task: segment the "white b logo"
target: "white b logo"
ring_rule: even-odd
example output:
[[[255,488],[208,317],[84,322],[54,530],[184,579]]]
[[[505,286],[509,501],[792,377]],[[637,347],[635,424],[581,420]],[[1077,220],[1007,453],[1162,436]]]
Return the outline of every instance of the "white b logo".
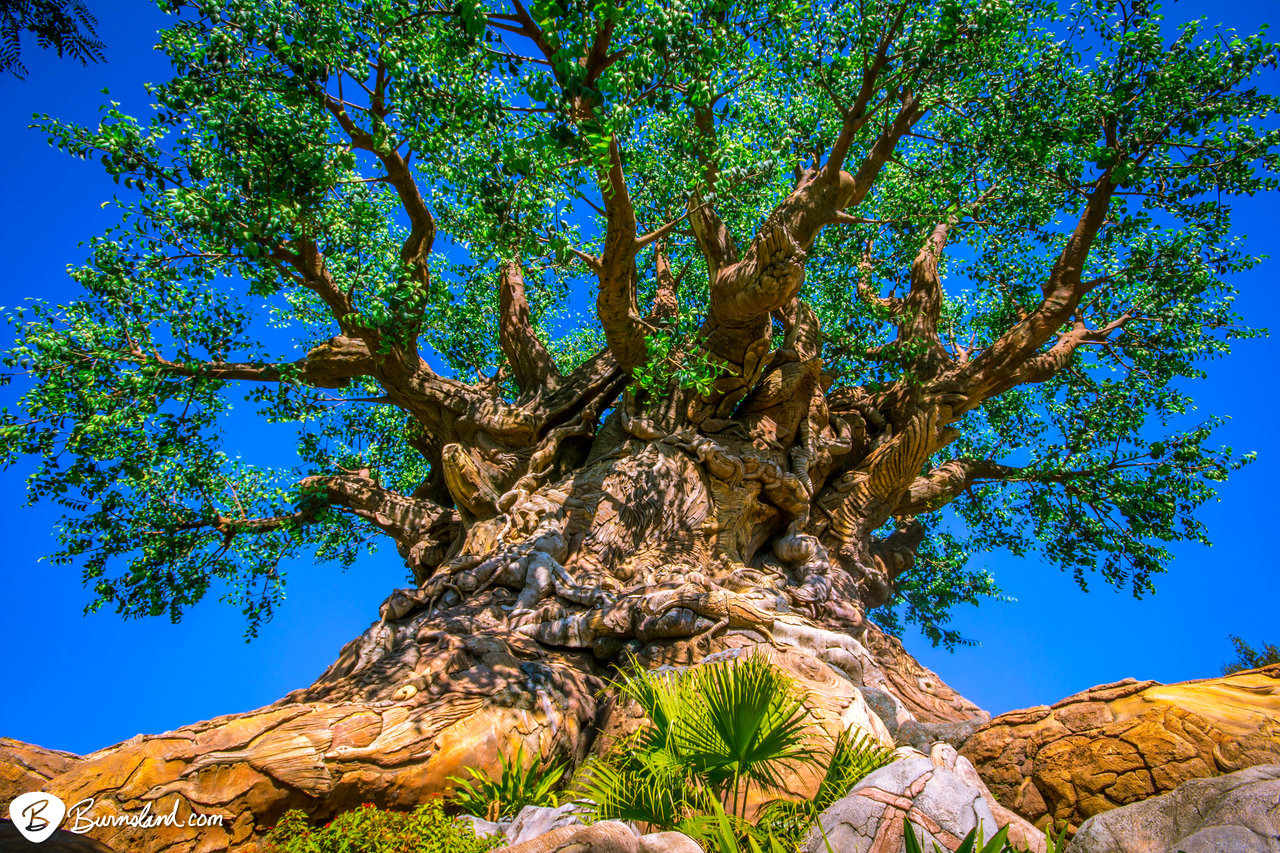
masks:
[[[41,792],[28,792],[14,799],[9,808],[9,815],[15,826],[27,840],[36,843],[44,841],[57,830],[66,814],[66,806],[57,796]]]

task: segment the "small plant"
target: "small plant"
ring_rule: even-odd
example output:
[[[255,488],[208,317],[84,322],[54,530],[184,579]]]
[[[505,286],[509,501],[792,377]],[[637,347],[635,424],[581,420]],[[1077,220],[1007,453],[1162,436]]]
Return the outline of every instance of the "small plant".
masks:
[[[560,801],[554,789],[564,775],[565,765],[549,765],[538,756],[532,756],[526,765],[523,745],[518,745],[510,762],[505,755],[499,755],[500,765],[499,779],[494,780],[474,768],[465,768],[471,778],[449,777],[457,786],[451,796],[452,802],[465,813],[472,814],[493,821],[514,817],[524,806],[558,806]]]
[[[761,655],[697,668],[682,673],[642,671],[622,681],[619,692],[637,701],[651,724],[616,745],[609,753],[589,764],[578,787],[581,801],[592,818],[632,821],[654,829],[677,829],[721,851],[737,850],[766,853],[794,850],[803,841],[819,813],[842,796],[866,774],[892,760],[892,753],[865,735],[837,737],[828,752],[815,745],[810,712],[788,676]],[[825,774],[816,794],[809,801],[772,800],[760,809],[754,825],[745,819],[751,791],[784,791],[790,772],[805,765],[821,768]]]
[[[953,853],[1032,853],[1028,848],[1015,848],[1007,842],[1007,827],[1002,827],[990,841],[984,844],[980,825],[969,832]],[[1045,829],[1045,843],[1046,853],[1061,853],[1065,849],[1067,828],[1063,827],[1059,834],[1055,837],[1050,826]],[[915,834],[915,828],[908,818],[904,818],[904,840],[906,853],[923,853],[919,840]],[[949,853],[935,842],[934,847],[935,853]]]
[[[1007,843],[1007,827],[1001,827],[989,842],[984,842],[980,825],[969,832],[953,853],[1019,853]],[[923,853],[915,828],[909,819],[904,817],[904,840],[906,853]],[[934,841],[934,853],[949,853]]]
[[[305,812],[297,810],[288,811],[264,839],[263,853],[485,853],[503,843],[500,836],[477,838],[470,823],[445,816],[440,799],[435,798],[409,812],[382,810],[368,804],[341,814],[322,827],[312,827]]]
[[[803,842],[812,827],[817,825],[819,815],[848,793],[850,789],[870,773],[894,760],[893,752],[863,731],[851,736],[848,732],[841,732],[834,741],[822,781],[813,797],[807,800],[777,799],[765,804],[758,815],[756,825],[796,849]]]

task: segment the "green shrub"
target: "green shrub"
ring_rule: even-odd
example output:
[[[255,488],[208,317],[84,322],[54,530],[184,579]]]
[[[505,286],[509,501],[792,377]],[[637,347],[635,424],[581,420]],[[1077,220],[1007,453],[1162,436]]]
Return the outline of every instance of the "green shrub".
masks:
[[[1253,669],[1280,662],[1280,648],[1273,644],[1265,643],[1258,649],[1254,649],[1240,637],[1235,635],[1229,635],[1228,638],[1236,649],[1237,658],[1223,666],[1222,673],[1228,675],[1245,670]]]
[[[984,841],[980,825],[969,832],[953,853],[1031,853],[1027,848],[1016,848],[1009,844],[1006,838],[1008,827],[1001,827],[989,843]],[[906,853],[924,853],[915,832],[915,828],[909,819],[904,817],[904,841]],[[1065,847],[1066,828],[1055,838],[1050,827],[1045,829],[1046,853],[1060,853]],[[950,853],[934,842],[933,846],[935,853]]]
[[[264,840],[264,853],[484,853],[503,843],[500,836],[477,838],[469,822],[445,816],[440,799],[435,798],[409,812],[382,810],[368,804],[341,814],[322,827],[313,827],[304,812],[297,810],[287,812]]]
[[[494,780],[474,768],[465,768],[471,779],[448,777],[458,785],[450,796],[452,803],[465,813],[476,815],[492,821],[513,817],[525,806],[556,806],[560,803],[554,789],[564,775],[564,765],[549,765],[538,756],[532,756],[526,767],[523,745],[518,745],[514,756],[509,762],[505,755],[499,754],[501,767],[498,780]]]
[[[654,829],[677,829],[717,849],[728,850],[728,837],[743,850],[794,850],[811,828],[817,815],[868,773],[892,760],[892,753],[867,737],[842,735],[825,751],[815,744],[811,714],[791,679],[764,657],[755,655],[744,659],[694,668],[680,673],[639,671],[619,684],[620,693],[636,700],[649,719],[649,724],[588,765],[577,787],[580,799],[591,818],[633,821]],[[744,820],[750,790],[782,791],[790,772],[807,765],[824,769],[824,778],[815,797],[807,801],[774,800],[762,808],[754,825]]]

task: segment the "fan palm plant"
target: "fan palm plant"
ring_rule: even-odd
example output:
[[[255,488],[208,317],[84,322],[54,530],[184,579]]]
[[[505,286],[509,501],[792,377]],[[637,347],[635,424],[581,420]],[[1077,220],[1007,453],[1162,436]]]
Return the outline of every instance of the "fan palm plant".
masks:
[[[769,791],[782,791],[791,775],[802,767],[820,765],[820,753],[813,747],[810,732],[813,720],[792,680],[764,656],[756,654],[738,661],[695,668],[687,673],[690,703],[672,731],[681,757],[690,764],[730,808],[730,814],[744,818],[749,790],[753,787]]]
[[[713,843],[731,827],[737,838],[756,837],[766,850],[772,846],[770,835],[787,842],[804,837],[817,814],[865,775],[891,759],[891,753],[866,736],[839,735],[829,751],[822,749],[803,697],[790,677],[760,654],[732,661],[710,664],[680,672],[667,670],[645,671],[638,666],[618,684],[621,694],[636,701],[650,724],[617,744],[609,753],[588,765],[577,786],[586,810],[598,819],[630,820],[656,828],[680,830]],[[824,774],[815,798],[804,802],[774,800],[760,812],[758,832],[745,820],[752,791],[782,791],[793,772],[807,766],[818,767]]]

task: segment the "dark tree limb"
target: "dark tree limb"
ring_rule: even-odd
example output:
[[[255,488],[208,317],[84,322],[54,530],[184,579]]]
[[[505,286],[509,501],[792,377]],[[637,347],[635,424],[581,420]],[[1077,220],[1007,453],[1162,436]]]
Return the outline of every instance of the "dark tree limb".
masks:
[[[1093,245],[1106,221],[1109,207],[1117,186],[1111,179],[1113,167],[1109,167],[1095,184],[1074,229],[1042,287],[1044,297],[1040,305],[965,366],[960,373],[961,382],[969,396],[969,402],[955,414],[977,407],[985,399],[1015,384],[1011,379],[1062,326],[1072,318],[1083,298],[1096,283],[1082,281],[1083,271]]]
[[[596,268],[599,284],[597,311],[609,348],[620,367],[627,372],[645,362],[647,354],[644,338],[648,330],[640,318],[636,295],[636,255],[640,248],[637,233],[636,213],[628,190],[616,141],[610,140],[609,167],[604,177],[608,187],[604,194],[606,225],[604,247]]]
[[[304,494],[319,497],[325,505],[344,509],[373,524],[403,547],[410,547],[426,537],[432,528],[457,516],[455,511],[441,506],[430,500],[406,496],[383,487],[374,481],[366,470],[335,475],[312,476],[302,480],[299,486]]]
[[[521,394],[528,394],[542,388],[550,390],[557,386],[561,379],[560,373],[546,347],[537,336],[531,322],[522,271],[518,262],[511,261],[504,264],[500,276],[500,293],[499,342],[503,353],[511,367],[513,377]]]

